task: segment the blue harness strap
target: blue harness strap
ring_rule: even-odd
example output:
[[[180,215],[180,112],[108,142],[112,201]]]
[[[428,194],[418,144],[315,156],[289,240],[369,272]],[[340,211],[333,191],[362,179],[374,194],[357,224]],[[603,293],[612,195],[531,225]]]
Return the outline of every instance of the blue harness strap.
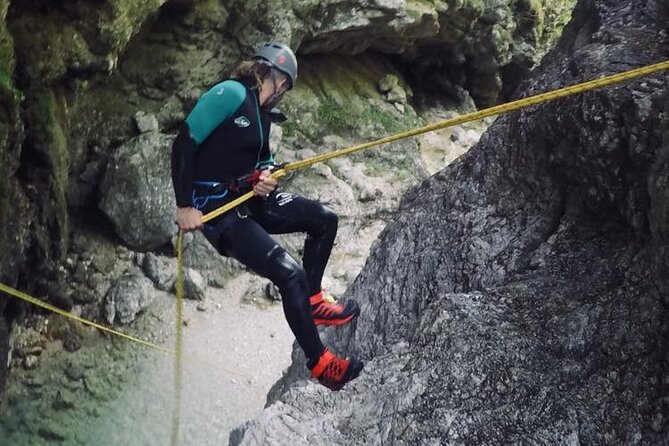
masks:
[[[228,186],[222,183],[215,182],[194,181],[195,186],[204,186],[200,189],[205,189],[206,193],[202,195],[198,193],[198,187],[193,188],[192,201],[193,206],[198,210],[203,208],[210,200],[223,199],[228,195],[229,191]]]

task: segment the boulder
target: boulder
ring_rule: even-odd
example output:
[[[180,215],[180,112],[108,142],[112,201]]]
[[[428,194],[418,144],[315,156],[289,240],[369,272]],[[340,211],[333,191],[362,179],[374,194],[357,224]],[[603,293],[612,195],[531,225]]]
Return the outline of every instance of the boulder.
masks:
[[[184,290],[184,298],[196,300],[204,300],[206,289],[206,281],[199,272],[190,268],[184,268],[184,284],[183,282]]]
[[[140,312],[147,308],[154,298],[154,287],[150,280],[144,276],[138,273],[129,273],[118,278],[113,282],[104,299],[105,304],[104,308],[105,318],[108,323],[112,324],[116,323],[126,325],[132,322]]]
[[[193,233],[192,237],[184,237],[184,266],[198,271],[206,280],[208,285],[220,288],[224,287],[230,278],[242,271],[244,267],[239,262],[234,259],[220,255],[201,233],[200,231]]]
[[[153,281],[155,287],[161,290],[166,291],[170,290],[173,288],[176,278],[176,262],[167,259],[149,252],[144,256],[142,264],[144,273]]]
[[[141,250],[151,250],[170,242],[172,235],[177,231],[174,221],[176,210],[176,203],[170,177],[170,160],[172,137],[155,133],[144,133],[120,146],[110,159],[104,179],[100,187],[102,197],[99,207],[112,222],[117,233],[131,248]]]

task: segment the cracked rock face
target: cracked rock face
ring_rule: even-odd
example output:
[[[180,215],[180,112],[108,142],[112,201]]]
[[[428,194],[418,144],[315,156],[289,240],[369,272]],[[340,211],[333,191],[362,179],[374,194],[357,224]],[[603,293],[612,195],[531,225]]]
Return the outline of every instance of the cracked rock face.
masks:
[[[669,359],[667,355],[669,268],[667,260],[667,163],[669,151],[669,84],[666,73],[534,108],[500,118],[466,156],[409,192],[403,199],[398,215],[379,237],[362,272],[346,294],[361,303],[362,315],[353,327],[326,331],[325,342],[340,352],[354,354],[368,361],[361,376],[337,394],[306,380],[304,360],[296,350],[294,364],[269,397],[264,414],[232,433],[231,444],[466,445],[528,444],[665,444],[668,437]],[[619,0],[581,0],[563,38],[516,94],[531,94],[667,59],[669,52],[666,24],[669,17],[666,1],[630,2]]]

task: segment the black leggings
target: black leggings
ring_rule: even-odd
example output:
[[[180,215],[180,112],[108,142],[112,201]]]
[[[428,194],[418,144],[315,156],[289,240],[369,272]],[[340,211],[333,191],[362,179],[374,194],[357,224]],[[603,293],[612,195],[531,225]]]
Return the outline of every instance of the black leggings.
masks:
[[[282,298],[284,313],[289,325],[310,363],[315,363],[324,348],[313,320],[308,297],[320,291],[322,277],[331,252],[338,226],[338,218],[330,209],[315,201],[291,193],[274,192],[267,198],[253,198],[248,205],[231,211],[204,228],[205,235],[222,254],[233,257],[258,274],[269,279],[279,288]],[[301,266],[268,234],[283,234],[295,232],[307,232]]]

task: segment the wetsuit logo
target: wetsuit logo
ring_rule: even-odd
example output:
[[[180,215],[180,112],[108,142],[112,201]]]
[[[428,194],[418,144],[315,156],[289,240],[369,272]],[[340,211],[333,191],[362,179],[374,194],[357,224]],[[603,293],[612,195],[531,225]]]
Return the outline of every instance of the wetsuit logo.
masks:
[[[235,125],[238,127],[245,128],[250,126],[250,122],[248,118],[244,116],[240,116],[234,120]]]
[[[282,192],[283,193],[280,193],[276,194],[275,198],[279,206],[283,206],[293,201],[293,200],[296,196],[295,194]]]

